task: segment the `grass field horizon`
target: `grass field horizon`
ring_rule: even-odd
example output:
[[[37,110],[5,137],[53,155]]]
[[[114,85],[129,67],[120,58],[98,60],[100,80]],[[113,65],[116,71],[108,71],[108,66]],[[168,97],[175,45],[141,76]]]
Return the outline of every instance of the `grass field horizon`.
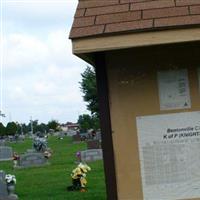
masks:
[[[13,169],[13,161],[0,162],[0,170],[4,170],[8,174],[14,174],[17,180],[16,189],[16,193],[19,197],[19,200],[95,200],[105,200],[106,198],[105,177],[104,179],[103,161],[97,161],[88,163],[92,170],[87,174],[87,178],[88,182],[87,186],[88,190],[87,192],[70,192],[66,190],[67,186],[71,185],[71,179],[70,175],[72,170],[78,165],[75,163],[76,159],[75,155],[77,151],[84,150],[86,149],[86,144],[83,142],[77,144],[73,144],[71,137],[66,137],[62,140],[60,140],[56,137],[52,136],[48,138],[48,147],[52,148],[53,154],[49,161],[50,165],[45,166],[41,167],[36,167],[20,169]],[[26,139],[25,142],[19,143],[9,143],[8,145],[12,147],[14,152],[15,151],[20,154],[26,152],[26,150],[32,148],[32,139]]]

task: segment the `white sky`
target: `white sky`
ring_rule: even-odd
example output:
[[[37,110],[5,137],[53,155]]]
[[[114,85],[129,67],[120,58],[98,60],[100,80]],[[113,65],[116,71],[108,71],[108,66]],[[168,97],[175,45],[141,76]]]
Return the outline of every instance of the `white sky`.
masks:
[[[6,114],[6,118],[2,119],[5,124],[10,120],[22,123],[28,123],[31,117],[45,123],[52,119],[56,119],[60,122],[64,122],[71,121],[76,122],[79,114],[87,113],[85,104],[83,101],[80,89],[81,73],[85,70],[87,64],[83,61],[75,56],[71,52],[71,42],[68,38],[78,0],[25,0],[1,0],[1,37],[0,41],[1,47],[1,70],[1,102],[0,109]]]

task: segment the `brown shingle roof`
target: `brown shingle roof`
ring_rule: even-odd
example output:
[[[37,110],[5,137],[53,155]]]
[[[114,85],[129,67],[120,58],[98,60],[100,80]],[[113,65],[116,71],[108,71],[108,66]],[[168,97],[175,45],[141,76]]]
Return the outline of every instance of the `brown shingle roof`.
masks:
[[[79,2],[74,19],[74,22],[71,30],[70,37],[71,39],[92,36],[96,36],[108,34],[113,33],[121,33],[129,31],[137,31],[154,30],[158,29],[163,28],[167,29],[181,26],[196,25],[200,25],[200,0],[79,0]]]

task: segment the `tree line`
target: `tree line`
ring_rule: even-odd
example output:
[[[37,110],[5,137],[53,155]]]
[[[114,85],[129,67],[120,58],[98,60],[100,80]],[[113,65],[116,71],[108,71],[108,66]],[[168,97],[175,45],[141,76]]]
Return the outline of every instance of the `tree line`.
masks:
[[[12,135],[19,134],[26,134],[31,133],[32,129],[33,130],[33,134],[37,132],[41,132],[46,133],[51,129],[51,130],[58,131],[59,129],[59,124],[57,120],[52,120],[47,123],[48,124],[43,123],[39,123],[38,120],[32,120],[34,121],[30,122],[27,124],[24,123],[20,124],[16,122],[9,122],[5,127],[4,124],[0,122],[0,136]]]

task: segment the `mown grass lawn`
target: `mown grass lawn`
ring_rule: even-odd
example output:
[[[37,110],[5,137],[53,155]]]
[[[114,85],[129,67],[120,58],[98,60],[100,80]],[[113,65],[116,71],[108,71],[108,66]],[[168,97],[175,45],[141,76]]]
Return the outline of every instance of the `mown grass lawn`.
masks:
[[[4,170],[8,173],[15,174],[17,179],[16,192],[19,196],[19,200],[105,200],[106,198],[105,180],[104,178],[103,161],[99,161],[88,163],[92,170],[87,174],[88,186],[88,191],[84,193],[78,192],[68,192],[66,189],[67,186],[71,185],[71,180],[70,176],[72,169],[76,167],[75,161],[76,161],[75,153],[80,150],[86,150],[86,143],[73,144],[71,137],[66,137],[62,140],[58,140],[57,138],[52,136],[48,140],[48,145],[53,151],[53,156],[49,159],[50,165],[44,167],[40,167],[21,169],[12,169],[13,164],[12,161],[0,162],[0,170]],[[28,149],[32,148],[32,140],[28,139],[22,143],[9,144],[9,146],[12,146],[14,151],[20,153],[24,153]]]

